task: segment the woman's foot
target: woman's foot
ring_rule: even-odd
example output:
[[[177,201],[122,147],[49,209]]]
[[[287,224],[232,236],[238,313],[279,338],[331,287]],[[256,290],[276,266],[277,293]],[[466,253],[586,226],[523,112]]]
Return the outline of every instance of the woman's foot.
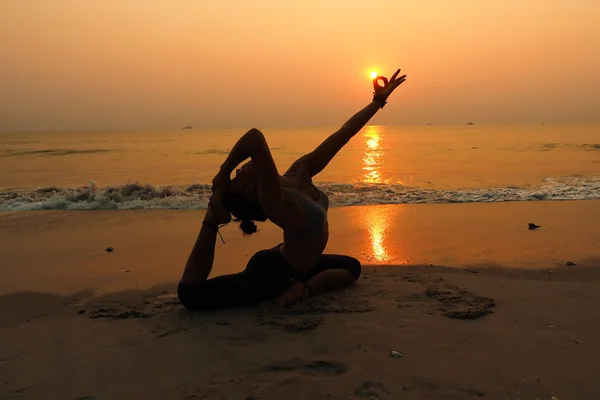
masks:
[[[303,299],[303,298],[307,297],[307,288],[303,281],[297,280],[291,283],[285,291],[275,299],[275,305],[280,308],[284,308],[291,304]]]
[[[210,199],[204,221],[213,225],[218,226],[229,223],[231,220],[231,215],[225,208],[222,201],[222,195],[220,190],[216,190],[213,194]]]

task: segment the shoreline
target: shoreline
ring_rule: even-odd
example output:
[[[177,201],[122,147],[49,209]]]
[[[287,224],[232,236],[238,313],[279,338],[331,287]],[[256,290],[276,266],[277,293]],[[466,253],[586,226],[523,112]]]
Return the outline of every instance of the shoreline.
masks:
[[[320,188],[329,193],[331,209],[360,206],[399,206],[413,204],[462,204],[485,203],[505,203],[539,201],[577,201],[600,200],[600,177],[594,175],[585,177],[576,177],[544,178],[534,185],[477,186],[469,188],[458,188],[429,185],[425,187],[409,187],[400,182],[392,183],[369,183],[317,182]],[[88,185],[69,187],[61,187],[51,186],[17,191],[0,189],[0,212],[27,211],[67,211],[162,210],[205,210],[211,192],[210,185],[197,183],[157,185],[147,182],[142,185],[139,181],[98,187],[93,181]]]
[[[553,269],[572,261],[578,266],[591,266],[600,254],[600,200],[585,201],[395,205],[345,207],[330,209],[330,239],[325,253],[347,254],[357,258],[365,265],[428,265],[470,268],[481,266],[499,266],[530,269]],[[83,287],[92,287],[102,293],[136,287],[140,288],[177,280],[197,235],[204,210],[129,210],[125,211],[35,211],[0,213],[0,239],[4,245],[0,251],[0,259],[4,260],[2,272],[6,278],[0,282],[0,295],[17,291],[38,289],[65,294]],[[253,252],[274,246],[282,241],[281,229],[269,223],[259,223],[259,233],[245,238],[234,223],[221,230],[226,243],[217,242],[213,275],[241,271]],[[531,232],[526,225],[531,222],[542,226]],[[103,251],[109,247],[115,248],[111,254]]]

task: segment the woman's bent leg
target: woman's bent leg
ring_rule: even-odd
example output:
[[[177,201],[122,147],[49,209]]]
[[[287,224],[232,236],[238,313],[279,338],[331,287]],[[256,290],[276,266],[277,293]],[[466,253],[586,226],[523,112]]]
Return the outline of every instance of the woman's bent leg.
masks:
[[[230,221],[231,217],[227,211],[223,208],[221,201],[221,193],[218,189],[211,197],[199,234],[188,259],[180,282],[186,284],[199,284],[207,280],[212,268],[214,258],[216,239],[219,225]]]
[[[278,250],[271,249],[257,252],[249,261],[244,271],[237,274],[227,275],[216,277],[197,284],[189,284],[183,281],[179,283],[178,292],[180,301],[188,309],[217,309],[250,305],[260,301],[276,297],[287,288],[289,284],[294,278],[294,273]]]
[[[242,306],[251,304],[258,300],[253,286],[245,271],[235,274],[219,276],[205,281],[199,284],[188,284],[180,282],[178,286],[178,296],[180,301],[183,306],[189,309],[218,309]]]
[[[359,279],[362,268],[361,263],[356,258],[344,255],[328,254],[322,254],[313,268],[304,277],[305,280],[309,280],[321,273],[330,270],[343,270],[348,272],[352,277],[353,282]]]
[[[216,239],[218,228],[203,224],[193,248],[187,261],[180,283],[187,284],[199,284],[206,281],[212,269],[214,258]]]
[[[310,271],[288,287],[285,292],[281,294],[277,300],[279,306],[284,307],[304,297],[339,289],[346,287],[354,283],[360,277],[361,271],[361,264],[357,259],[348,256],[340,255],[322,254],[315,266]]]

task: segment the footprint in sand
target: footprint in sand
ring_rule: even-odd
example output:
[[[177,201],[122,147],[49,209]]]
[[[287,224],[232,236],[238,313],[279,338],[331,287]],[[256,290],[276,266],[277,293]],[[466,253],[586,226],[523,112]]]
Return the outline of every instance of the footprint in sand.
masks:
[[[491,298],[479,296],[462,288],[450,285],[448,285],[443,288],[433,287],[428,288],[425,293],[426,297],[433,299],[440,303],[439,311],[446,317],[458,319],[477,319],[493,312],[492,308],[495,307],[495,301]]]
[[[88,318],[93,319],[132,319],[149,318],[153,316],[153,314],[133,309],[106,308],[105,308],[99,308],[94,310],[88,314]]]
[[[297,333],[309,332],[317,328],[323,322],[323,318],[316,316],[303,317],[295,315],[290,316],[274,315],[267,315],[259,313],[255,319],[255,323],[260,326],[270,326],[286,332]]]
[[[274,364],[268,365],[263,370],[270,372],[296,372],[300,374],[316,377],[317,376],[326,376],[333,377],[342,375],[348,371],[348,367],[343,364],[331,361],[327,361],[319,360],[315,361],[300,359],[294,359]]]
[[[477,397],[482,398],[480,397],[485,397],[485,393],[482,392],[477,390],[463,389],[459,389],[459,390],[464,396],[465,394],[471,397]]]
[[[494,299],[487,297],[478,295],[463,288],[444,282],[441,278],[430,279],[420,276],[408,275],[401,280],[423,285],[427,288],[424,293],[414,293],[398,297],[396,301],[399,307],[412,307],[422,305],[426,305],[436,304],[435,308],[431,308],[426,312],[433,315],[436,309],[443,315],[449,318],[458,319],[477,319],[493,312],[495,305]]]
[[[369,381],[364,381],[362,385],[355,390],[354,394],[356,397],[373,399],[374,398],[380,399],[382,396],[391,394],[386,390],[384,386],[381,382]]]
[[[288,332],[298,333],[311,331],[320,326],[323,322],[322,314],[357,313],[362,313],[375,311],[368,301],[353,301],[331,296],[324,296],[319,298],[313,298],[284,309],[278,309],[265,303],[256,315],[255,322],[258,325],[267,325]]]

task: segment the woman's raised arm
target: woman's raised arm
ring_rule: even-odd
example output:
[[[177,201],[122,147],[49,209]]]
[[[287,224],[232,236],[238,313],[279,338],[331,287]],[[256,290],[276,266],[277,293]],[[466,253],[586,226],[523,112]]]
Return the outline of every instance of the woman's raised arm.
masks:
[[[379,76],[373,80],[374,88],[374,94],[373,101],[360,111],[353,116],[337,131],[331,135],[313,151],[303,156],[293,163],[287,172],[299,172],[311,178],[321,172],[350,139],[358,133],[376,113],[381,108],[385,105],[388,97],[399,85],[405,81],[407,75],[398,76],[401,70],[397,70],[389,81],[384,77]],[[379,85],[379,80],[383,81],[384,85]]]

